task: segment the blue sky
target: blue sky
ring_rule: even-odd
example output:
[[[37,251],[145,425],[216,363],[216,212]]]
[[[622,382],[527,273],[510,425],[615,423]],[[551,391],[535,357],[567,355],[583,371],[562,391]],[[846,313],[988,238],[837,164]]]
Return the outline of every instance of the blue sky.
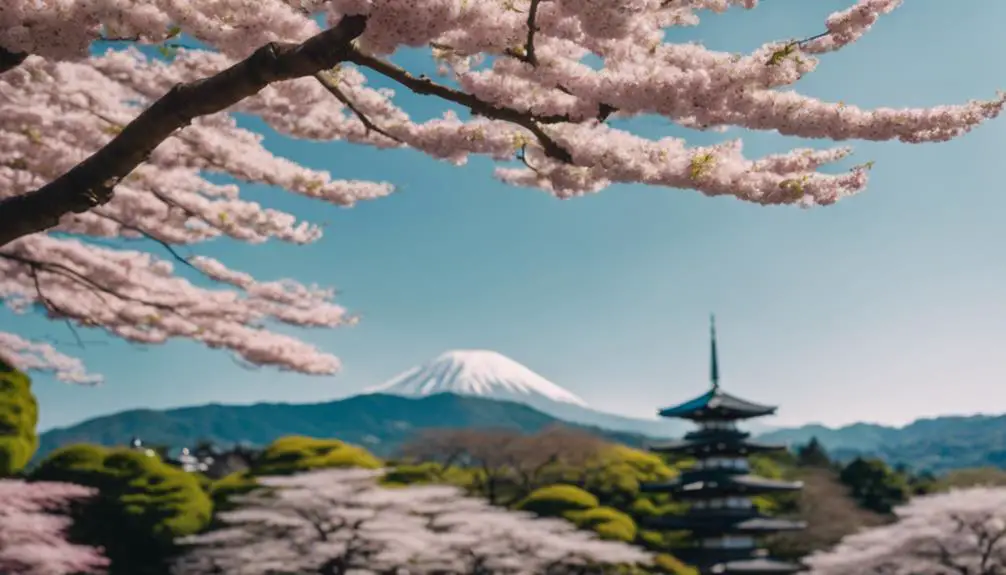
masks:
[[[604,410],[640,416],[702,392],[707,384],[707,315],[717,312],[723,387],[742,396],[783,406],[773,424],[876,422],[899,424],[924,416],[1006,411],[1006,354],[998,352],[1006,338],[1005,199],[1001,187],[1006,126],[1002,118],[953,143],[921,145],[856,143],[855,162],[876,160],[868,192],[825,209],[767,208],[670,189],[619,186],[592,197],[560,202],[538,191],[507,187],[491,179],[491,163],[477,160],[460,169],[407,151],[380,151],[341,144],[315,144],[268,136],[270,149],[341,177],[386,180],[401,186],[400,194],[343,211],[261,187],[248,187],[245,195],[329,226],[325,239],[313,246],[215,244],[197,249],[264,278],[289,277],[336,286],[343,292],[340,301],[363,316],[361,325],[345,330],[305,332],[305,337],[342,357],[346,369],[336,377],[311,377],[239,367],[226,355],[185,343],[142,349],[87,333],[85,350],[66,347],[108,378],[101,388],[72,387],[41,375],[35,379],[43,429],[133,407],[167,407],[201,403],[310,402],[350,395],[450,348],[492,348],[514,358]],[[807,94],[863,106],[923,106],[993,97],[1004,76],[999,25],[1006,17],[1004,2],[908,2],[858,44],[828,58],[797,87]],[[801,37],[821,32],[827,13],[850,5],[852,0],[768,0],[758,10],[706,16],[702,27],[672,30],[671,39],[698,40],[715,49],[747,51],[768,40]],[[747,155],[759,156],[808,143],[772,134],[692,134],[657,118],[634,122],[635,131],[651,136],[682,135],[699,144],[742,135]],[[2,312],[3,329],[71,344],[73,338],[62,324]],[[400,92],[400,102],[419,119],[440,113],[440,104]],[[412,54],[398,59],[414,69],[428,64]]]

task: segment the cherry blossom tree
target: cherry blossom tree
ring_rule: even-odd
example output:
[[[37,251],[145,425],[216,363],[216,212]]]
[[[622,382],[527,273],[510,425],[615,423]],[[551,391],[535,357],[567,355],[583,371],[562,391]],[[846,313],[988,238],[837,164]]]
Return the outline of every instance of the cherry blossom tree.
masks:
[[[222,573],[247,575],[287,573],[340,575],[348,572],[359,575],[407,572],[412,575],[437,573],[441,575],[477,573],[529,574],[605,573],[613,565],[638,565],[650,562],[648,553],[623,543],[603,541],[563,520],[539,519],[527,514],[497,508],[480,499],[466,497],[457,488],[441,486],[380,487],[377,482],[383,472],[358,469],[331,469],[290,476],[259,479],[266,488],[239,499],[239,509],[220,514],[225,527],[183,540],[188,547],[175,566],[176,575]]]
[[[338,370],[338,359],[296,338],[267,329],[276,323],[330,328],[354,323],[355,317],[333,302],[333,290],[286,280],[265,282],[208,257],[181,255],[179,248],[222,237],[254,244],[271,240],[302,244],[320,239],[320,226],[240,198],[240,182],[262,183],[342,207],[391,194],[392,183],[341,180],[268,151],[259,135],[239,125],[233,113],[254,115],[285,136],[318,141],[340,140],[382,148],[406,148],[460,165],[473,153],[500,161],[496,177],[515,186],[538,187],[562,199],[597,192],[618,182],[694,190],[710,196],[727,195],[758,204],[826,205],[865,189],[867,164],[834,175],[817,169],[847,157],[850,149],[799,150],[752,160],[744,156],[739,140],[695,148],[676,138],[648,139],[608,124],[609,118],[655,115],[697,130],[735,126],[806,138],[938,142],[958,137],[1001,112],[1005,97],[929,109],[865,109],[811,98],[786,88],[817,67],[819,57],[855,42],[902,0],[863,0],[827,18],[824,32],[801,40],[773,41],[743,56],[665,40],[665,28],[697,25],[699,12],[757,7],[757,0],[122,0],[113,2],[6,0],[0,4],[0,298],[17,313],[37,309],[70,325],[100,328],[117,337],[147,345],[181,337],[233,352],[245,362],[320,375]],[[48,345],[5,334],[0,344],[22,366],[50,369],[67,381],[95,381],[79,364]],[[389,91],[368,86],[368,76],[443,102],[443,118],[414,122]],[[410,73],[387,58],[401,48],[429,49],[447,77],[442,81]],[[133,44],[158,44],[164,57],[145,57]],[[126,47],[91,56],[95,41]],[[195,268],[203,279],[190,281],[181,267]]]
[[[895,511],[899,521],[892,524],[869,529],[846,537],[832,550],[810,556],[806,561],[813,575],[999,575],[1006,573],[1006,487],[979,487],[917,497]]]
[[[64,575],[86,573],[102,573],[108,562],[97,549],[68,542],[65,535],[71,521],[65,513],[71,503],[93,496],[93,490],[72,484],[53,482],[26,482],[19,480],[0,480],[0,573],[24,575]]]

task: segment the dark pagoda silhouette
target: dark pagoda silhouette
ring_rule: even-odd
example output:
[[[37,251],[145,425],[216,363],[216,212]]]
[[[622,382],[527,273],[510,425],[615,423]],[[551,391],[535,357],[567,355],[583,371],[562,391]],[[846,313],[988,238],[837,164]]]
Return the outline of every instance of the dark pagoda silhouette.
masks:
[[[651,446],[650,450],[657,453],[696,458],[696,464],[673,481],[642,485],[642,491],[653,493],[666,493],[676,500],[689,503],[689,511],[683,515],[662,517],[647,524],[649,528],[668,531],[687,531],[691,533],[690,545],[674,550],[676,556],[697,568],[701,574],[741,574],[781,575],[803,571],[801,566],[772,559],[758,546],[757,537],[776,532],[804,529],[804,523],[771,518],[759,512],[750,499],[756,495],[800,490],[803,483],[772,480],[751,475],[748,459],[750,454],[786,450],[785,446],[766,445],[747,440],[751,434],[739,430],[735,424],[740,421],[772,414],[778,408],[758,404],[727,394],[720,389],[715,327],[711,318],[711,389],[701,396],[679,405],[660,410],[659,416],[689,420],[698,424],[698,429],[685,435],[681,440]]]

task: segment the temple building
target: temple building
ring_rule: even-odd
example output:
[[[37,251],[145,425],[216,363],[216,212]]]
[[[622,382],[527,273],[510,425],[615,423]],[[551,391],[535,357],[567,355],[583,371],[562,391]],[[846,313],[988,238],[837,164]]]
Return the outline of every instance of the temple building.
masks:
[[[690,531],[690,544],[674,551],[675,556],[697,568],[701,574],[739,574],[784,575],[804,570],[800,565],[774,560],[758,547],[757,538],[762,535],[805,528],[805,523],[772,518],[762,513],[754,506],[751,496],[794,491],[802,489],[802,483],[766,479],[751,474],[748,458],[751,454],[785,450],[785,446],[768,445],[747,440],[751,434],[737,429],[737,422],[774,413],[777,408],[758,404],[727,394],[720,388],[715,326],[711,318],[711,389],[701,396],[676,406],[660,410],[659,416],[690,420],[698,425],[698,429],[687,434],[680,440],[650,446],[655,453],[696,458],[695,465],[670,482],[643,484],[643,492],[670,494],[673,499],[689,503],[689,510],[683,515],[661,517],[648,524],[648,528],[665,531]]]

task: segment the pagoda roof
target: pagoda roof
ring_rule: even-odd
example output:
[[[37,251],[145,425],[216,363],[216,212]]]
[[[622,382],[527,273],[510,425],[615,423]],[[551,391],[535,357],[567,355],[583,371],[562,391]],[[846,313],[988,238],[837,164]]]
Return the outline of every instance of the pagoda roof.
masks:
[[[680,494],[697,495],[705,493],[741,493],[789,491],[800,490],[803,486],[802,482],[793,482],[769,479],[747,474],[723,474],[715,477],[715,480],[691,480],[687,477],[679,477],[669,481],[643,484],[640,489],[645,492],[672,492]]]
[[[724,419],[732,420],[759,417],[775,413],[776,407],[755,403],[724,392],[715,384],[707,393],[678,405],[659,410],[658,413],[661,417],[697,420]]]

